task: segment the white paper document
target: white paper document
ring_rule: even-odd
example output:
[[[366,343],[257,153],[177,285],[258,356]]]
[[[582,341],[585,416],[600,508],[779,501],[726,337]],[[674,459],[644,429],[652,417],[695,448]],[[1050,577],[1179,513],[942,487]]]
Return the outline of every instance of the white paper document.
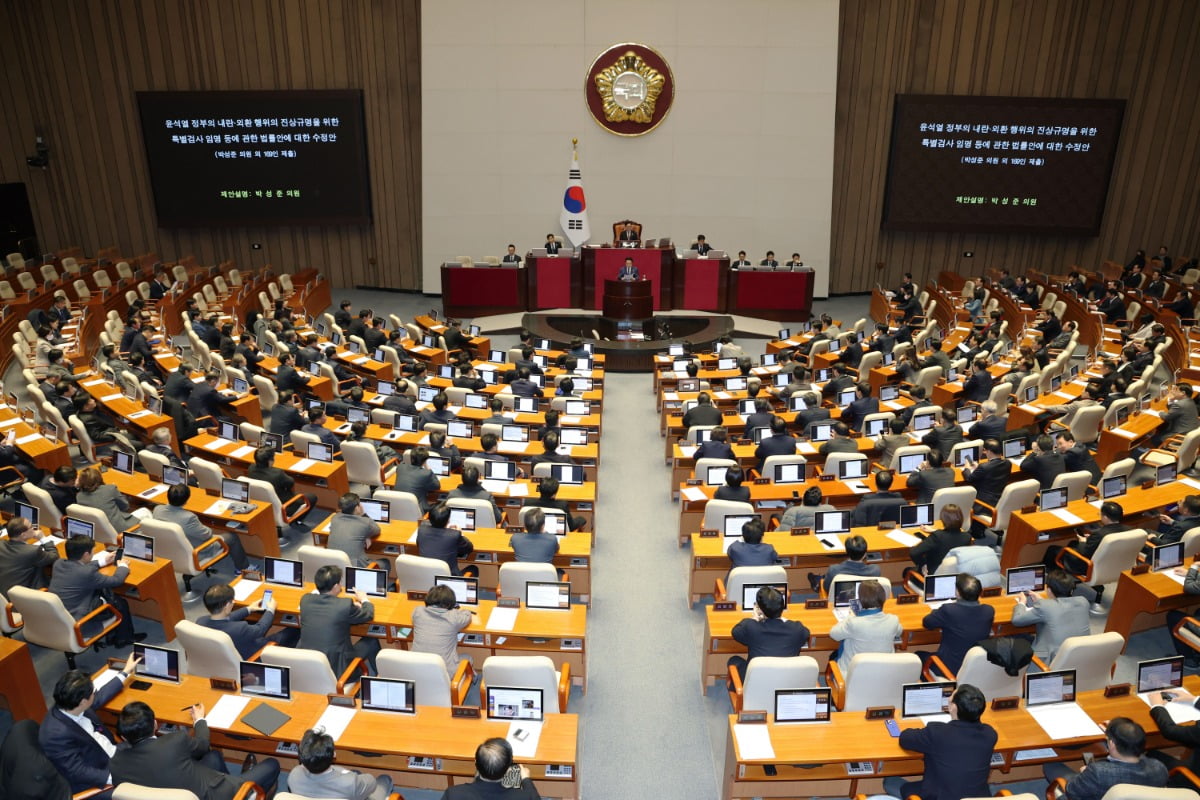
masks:
[[[845,552],[844,539],[839,534],[819,534],[816,538],[821,545],[829,552]]]
[[[509,483],[507,487],[507,497],[524,497],[529,495],[528,484],[522,483]]]
[[[23,420],[18,417],[10,419],[0,422],[0,430],[15,426],[21,423]]]
[[[37,432],[14,439],[15,443],[19,445],[28,443],[43,438],[41,432]]]
[[[110,403],[122,398],[124,396],[119,392],[101,397],[101,401],[105,403]]]
[[[230,505],[230,501],[221,499],[215,502],[206,509],[204,513],[217,516],[224,515],[228,510]]]
[[[107,669],[97,677],[93,679],[93,688],[97,692],[112,680],[119,680],[118,670],[111,668]]]
[[[313,466],[315,462],[311,459],[303,458],[294,463],[291,468],[291,471],[298,471],[302,472],[307,470]]]
[[[497,450],[502,453],[523,454],[527,451],[528,444],[523,442],[510,442],[502,441],[497,444]]]
[[[1190,478],[1180,476],[1176,478],[1178,482],[1196,490],[1200,490],[1200,483]]]
[[[1059,508],[1049,512],[1067,524],[1076,525],[1082,524],[1084,521],[1083,519],[1064,508]]]
[[[1194,721],[1200,721],[1200,711],[1195,708],[1190,701],[1170,701],[1163,706],[1176,724],[1183,724]],[[1156,690],[1152,692],[1141,693],[1137,696],[1149,705],[1152,695],[1158,695],[1160,690]],[[1168,688],[1160,691],[1172,691]]]
[[[489,616],[485,627],[490,630],[505,631],[512,631],[515,625],[518,612],[518,608],[507,608],[497,607],[492,610]]]
[[[356,708],[328,705],[313,728],[322,729],[336,742],[344,732],[356,714]]]
[[[167,492],[169,488],[169,486],[165,484],[158,484],[139,493],[139,497],[146,499],[151,499]]]
[[[1182,575],[1176,574],[1173,569],[1168,570],[1164,570],[1159,573],[1173,580],[1183,586],[1186,580],[1186,574]]]
[[[921,539],[916,536],[899,529],[895,529],[886,534],[886,537],[904,546],[911,547],[915,546],[920,543]]]
[[[701,502],[707,497],[701,488],[692,486],[681,489],[681,495],[683,499],[692,502]]]
[[[734,724],[734,734],[740,760],[772,760],[776,757],[770,737],[769,726],[762,724]]]
[[[1111,429],[1110,428],[1111,432],[1117,435],[1121,436],[1125,438],[1132,439],[1138,435],[1134,432],[1118,427]]]
[[[541,721],[525,720],[514,720],[510,725],[506,738],[512,748],[514,757],[523,758],[533,758],[537,751],[543,725]]]
[[[255,452],[256,448],[254,445],[243,445],[228,455],[234,458],[244,458],[250,456]]]
[[[218,701],[211,709],[206,710],[205,718],[209,726],[216,729],[230,729],[241,715],[252,698],[246,696],[225,694]]]
[[[263,581],[256,581],[242,578],[234,583],[232,587],[234,591],[236,600],[240,602],[245,601],[256,590],[263,585]]]
[[[843,483],[855,494],[866,494],[873,490],[860,480],[848,480]]]
[[[692,458],[698,448],[696,446],[684,445],[679,445],[680,454],[684,458]]]
[[[226,440],[217,438],[205,443],[203,447],[208,450],[213,451],[219,450],[230,442]]]
[[[1026,709],[1029,713],[1053,741],[1101,734],[1102,730],[1077,703],[1054,703],[1054,704]]]
[[[147,416],[151,416],[152,412],[148,410],[143,409],[129,414],[127,416],[129,420],[138,419]]]

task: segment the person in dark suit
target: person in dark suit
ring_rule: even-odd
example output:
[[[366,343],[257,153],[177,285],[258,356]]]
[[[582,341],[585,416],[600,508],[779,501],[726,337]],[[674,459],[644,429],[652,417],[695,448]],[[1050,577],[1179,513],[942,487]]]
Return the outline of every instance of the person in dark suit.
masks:
[[[1126,309],[1117,289],[1110,287],[1106,292],[1104,298],[1096,305],[1095,310],[1105,315],[1107,324],[1115,324],[1120,320],[1124,318]]]
[[[771,423],[771,436],[764,437],[755,451],[755,457],[757,461],[757,469],[761,473],[766,458],[772,455],[795,455],[797,448],[797,439],[788,432],[786,420],[777,416]]]
[[[847,338],[848,343],[838,354],[842,362],[852,369],[857,370],[864,354],[862,346],[856,333],[850,332]]]
[[[1157,787],[1165,786],[1169,777],[1167,767],[1161,761],[1145,756],[1146,736],[1143,726],[1127,717],[1114,717],[1105,724],[1107,758],[1095,758],[1078,773],[1065,763],[1051,762],[1043,765],[1043,774],[1048,782],[1061,778],[1067,781],[1062,795],[1070,800],[1101,800],[1115,785],[1124,784]]]
[[[731,267],[735,269],[743,267],[748,267],[752,266],[751,262],[747,259],[745,251],[739,251],[737,260],[732,263]]]
[[[823,395],[830,395],[836,398],[841,391],[851,388],[855,385],[855,381],[854,377],[848,374],[849,371],[845,364],[839,361],[833,364],[831,368],[831,378],[825,385],[822,390]]]
[[[394,393],[385,397],[383,401],[382,408],[404,414],[408,414],[412,415],[417,413],[414,400],[407,394],[408,386],[408,382],[402,379],[396,381]]]
[[[239,341],[234,350],[235,355],[242,355],[246,362],[246,367],[247,371],[253,374],[259,374],[259,364],[265,357],[259,350],[256,342],[252,334],[244,332],[239,337]]]
[[[752,431],[757,428],[770,428],[771,423],[775,416],[772,410],[770,401],[764,397],[755,398],[754,405],[755,411],[746,416],[745,425],[745,438],[752,438]]]
[[[617,279],[623,281],[636,281],[641,279],[640,271],[634,264],[633,257],[625,258],[625,263],[618,273]]]
[[[1200,768],[1200,725],[1193,722],[1185,724],[1176,723],[1165,705],[1172,700],[1163,698],[1160,692],[1152,692],[1149,697],[1151,707],[1150,716],[1157,726],[1161,735],[1171,742],[1183,745],[1191,750],[1189,758],[1185,761],[1177,759],[1162,751],[1151,751],[1148,755],[1171,769],[1182,766],[1187,767],[1194,772]],[[1171,688],[1170,693],[1173,701],[1190,704],[1194,708],[1198,707],[1197,698],[1184,688]],[[1176,788],[1194,788],[1186,778],[1172,776],[1167,785]]]
[[[141,354],[144,360],[145,369],[160,381],[163,376],[157,365],[154,355],[154,351],[149,342],[155,331],[154,327],[147,323],[143,323],[131,340],[129,351],[129,359],[135,354]]]
[[[705,235],[701,234],[697,236],[696,243],[691,246],[691,250],[695,251],[701,255],[706,255],[713,249],[706,241]]]
[[[1055,450],[1063,456],[1066,472],[1086,471],[1090,473],[1092,485],[1098,485],[1102,474],[1101,470],[1092,454],[1084,444],[1076,441],[1072,433],[1068,430],[1062,430],[1055,435]]]
[[[966,573],[960,573],[956,580],[956,601],[942,605],[923,618],[922,625],[925,630],[941,630],[941,639],[939,647],[935,654],[951,674],[957,673],[968,650],[982,640],[990,637],[996,609],[991,605],[978,603],[982,588],[978,578]],[[924,662],[928,654],[918,652]]]
[[[451,510],[447,503],[441,502],[430,509],[427,520],[421,522],[417,530],[417,546],[421,557],[439,559],[445,563],[453,576],[478,576],[478,568],[471,566],[460,569],[458,560],[467,556],[474,551],[473,543],[457,529],[449,526]]]
[[[58,559],[58,553],[50,539],[42,542],[39,530],[33,526],[29,520],[22,517],[14,517],[5,524],[7,539],[0,539],[0,594],[7,594],[12,587],[17,585],[32,589],[39,589],[46,586],[45,569]]]
[[[778,262],[773,251],[767,251],[765,258],[761,260],[759,266],[771,269],[776,269],[778,266]]]
[[[424,466],[429,456],[429,450],[423,446],[416,446],[409,451],[410,463],[401,462],[396,465],[394,491],[411,493],[416,497],[423,512],[429,510],[428,494],[440,491],[440,483],[438,478],[431,470]]]
[[[293,365],[293,355],[285,352],[278,355],[279,366],[276,377],[276,385],[277,391],[299,391],[309,389],[310,379],[300,375]]]
[[[735,460],[735,454],[728,442],[728,431],[722,426],[717,426],[711,430],[709,438],[699,444],[693,455],[693,460],[698,461],[702,458],[714,458]]]
[[[575,465],[577,461],[566,453],[559,453],[557,450],[559,446],[559,433],[551,431],[541,439],[543,447],[543,452],[530,457],[530,464],[534,467],[542,463]]]
[[[185,403],[197,385],[191,380],[187,366],[181,361],[177,369],[168,376],[164,386],[164,396],[173,398],[181,403]]]
[[[223,416],[225,411],[223,404],[228,404],[238,400],[237,394],[225,394],[218,391],[216,387],[221,378],[221,373],[215,370],[209,370],[205,375],[204,381],[197,384],[187,401],[187,408],[199,421],[208,416],[215,421]]]
[[[632,226],[625,226],[621,231],[618,240],[621,242],[639,242],[639,232]]]
[[[50,592],[58,595],[68,613],[76,620],[80,620],[107,601],[121,616],[121,621],[108,638],[113,646],[121,649],[146,638],[145,633],[135,634],[132,615],[128,603],[123,596],[112,593],[114,589],[123,585],[130,572],[129,562],[124,559],[115,562],[116,568],[112,574],[101,574],[100,569],[114,564],[114,553],[101,552],[93,556],[94,540],[87,536],[77,535],[69,538],[64,545],[66,558],[54,561],[49,587]]]
[[[972,539],[969,533],[963,531],[964,510],[952,503],[944,506],[939,517],[942,528],[927,532],[921,542],[909,549],[909,556],[917,568],[926,574],[934,574],[952,548],[971,545]],[[956,671],[958,666],[953,666],[951,670]]]
[[[314,436],[321,442],[332,448],[332,452],[336,455],[341,452],[341,440],[325,426],[327,418],[324,408],[318,407],[308,409],[307,416],[308,422],[301,428],[301,432]]]
[[[921,728],[907,728],[900,733],[899,744],[905,750],[924,754],[924,772],[920,781],[906,781],[897,775],[884,780],[884,791],[899,798],[917,795],[928,800],[950,800],[954,798],[990,796],[988,778],[991,768],[991,758],[998,736],[992,726],[979,722],[988,702],[979,689],[969,684],[960,684],[952,695],[949,708],[952,719],[948,722],[930,722]]]
[[[969,433],[972,439],[1003,439],[1007,430],[1007,416],[999,415],[997,404],[989,400],[985,400],[981,404],[982,415],[971,427]]]
[[[1012,463],[1003,456],[1003,446],[1000,440],[994,438],[984,439],[982,450],[983,462],[978,462],[968,459],[963,469],[963,475],[967,484],[975,487],[977,491],[977,499],[993,506],[997,503],[1011,475]]]
[[[508,778],[508,773],[514,765],[512,747],[505,738],[489,738],[477,748],[475,755],[476,775],[473,782],[452,786],[443,793],[441,800],[486,800],[490,798],[502,798],[506,800],[537,800],[540,796],[530,776],[528,768],[520,766],[519,778]]]
[[[522,261],[520,255],[517,253],[515,245],[510,243],[504,256],[502,257],[501,262],[507,264],[518,264]]]
[[[102,723],[94,708],[102,708],[120,693],[140,660],[131,653],[115,679],[96,689],[89,675],[81,670],[71,670],[61,676],[54,686],[54,705],[45,716],[38,732],[38,741],[41,749],[68,782],[73,794],[108,785],[110,759],[117,749],[113,735]],[[104,800],[110,799],[113,791],[109,789],[92,796]],[[83,728],[84,721],[94,734]]]
[[[895,474],[890,470],[885,469],[875,473],[874,478],[876,492],[862,495],[851,516],[851,524],[855,527],[877,525],[882,519],[899,520],[898,508],[906,503],[902,494],[891,490]]]
[[[188,709],[193,721],[192,735],[183,730],[156,737],[157,725],[153,709],[144,702],[136,701],[124,705],[118,718],[117,731],[129,746],[116,752],[109,763],[114,784],[127,782],[155,788],[187,789],[203,800],[232,800],[244,781],[253,781],[270,793],[276,783],[280,768],[279,762],[273,758],[264,759],[235,778],[228,775],[220,752],[210,749],[209,734],[203,705],[197,704]]]
[[[911,421],[914,414],[921,409],[930,407],[932,404],[927,398],[927,394],[924,388],[920,386],[913,386],[908,392],[909,397],[914,401],[913,404],[897,412],[897,418],[905,423],[906,428],[911,425]]]
[[[936,448],[932,448],[917,470],[909,474],[907,481],[907,487],[918,491],[917,503],[931,503],[933,496],[939,489],[952,487],[955,482],[954,468],[944,466],[945,455]]]
[[[75,467],[68,465],[57,467],[52,474],[46,475],[41,484],[41,488],[45,490],[61,513],[65,515],[67,506],[74,504],[77,500],[78,489],[76,485],[77,471]]]
[[[202,598],[209,613],[199,618],[197,623],[207,628],[223,632],[230,636],[235,648],[243,659],[247,659],[269,644],[275,644],[286,647],[295,647],[300,637],[299,628],[285,627],[274,633],[270,633],[277,604],[273,597],[264,604],[260,602],[234,609],[234,590],[229,584],[219,583],[209,587]],[[253,623],[246,621],[254,613],[260,614],[258,621]]]
[[[339,304],[339,310],[334,313],[334,321],[340,328],[344,329],[349,326],[353,318],[351,313],[352,303],[348,300],[342,300]]]
[[[1167,287],[1166,281],[1162,279],[1162,274],[1160,270],[1153,270],[1149,280],[1143,290],[1143,296],[1154,298],[1161,300],[1165,295]]]
[[[870,344],[869,351],[887,354],[892,353],[896,342],[895,338],[891,334],[887,325],[883,323],[876,323],[875,334]]]
[[[170,288],[170,282],[164,272],[157,272],[149,286],[151,300],[156,301],[162,300],[166,295]]]
[[[544,389],[531,380],[531,372],[528,367],[522,366],[517,369],[517,377],[509,385],[510,392],[515,396],[540,398],[544,397],[545,393]]]
[[[566,515],[568,526],[571,531],[582,530],[587,520],[581,516],[572,515],[570,507],[567,501],[555,498],[560,487],[558,479],[553,477],[546,477],[538,486],[538,498],[526,498],[523,502],[524,507],[536,507],[546,509],[556,509]]]
[[[313,579],[318,594],[305,594],[300,601],[301,626],[300,647],[319,651],[325,654],[335,674],[342,674],[354,658],[363,658],[374,673],[376,656],[380,649],[380,640],[364,636],[356,643],[351,643],[351,626],[369,623],[374,619],[374,607],[364,593],[356,591],[352,597],[342,597],[342,571],[340,567],[327,565],[318,569]]]
[[[1197,407],[1193,397],[1193,390],[1190,384],[1181,382],[1173,385],[1168,392],[1168,409],[1162,417],[1162,424],[1151,441],[1153,446],[1158,446],[1172,436],[1185,434],[1200,426],[1200,417],[1197,412]]]
[[[734,626],[732,633],[734,639],[748,648],[747,656],[733,656],[728,661],[728,665],[734,667],[743,680],[750,661],[759,656],[780,657],[793,657],[799,655],[800,651],[809,640],[810,632],[803,623],[793,620],[785,620],[781,618],[785,603],[782,595],[775,587],[765,586],[757,591],[753,618],[743,619]]]
[[[546,239],[545,248],[548,255],[555,255],[561,250],[561,245],[556,240],[553,234],[547,234]]]
[[[1191,494],[1178,503],[1174,514],[1159,513],[1160,524],[1156,532],[1150,536],[1150,545],[1159,546],[1179,542],[1187,532],[1193,528],[1200,527],[1200,494]]]
[[[689,429],[694,426],[701,425],[720,425],[723,420],[722,412],[712,404],[711,394],[702,391],[698,396],[697,403],[684,414],[682,422],[685,429]]]
[[[743,486],[744,472],[739,466],[734,465],[727,468],[725,474],[725,483],[714,492],[714,499],[741,502],[750,502],[751,493],[749,487]]]
[[[982,358],[977,358],[972,363],[970,376],[963,388],[963,399],[970,402],[982,403],[988,399],[994,384],[994,380],[987,368],[987,361]]]
[[[305,423],[299,409],[301,399],[299,395],[289,391],[280,391],[278,403],[271,409],[268,430],[271,433],[282,435],[286,443],[292,431],[301,430]]]
[[[841,421],[847,425],[851,430],[861,430],[865,416],[879,412],[879,403],[877,397],[872,396],[870,384],[864,381],[856,384],[856,399],[849,404],[843,411],[841,415]]]
[[[1065,460],[1061,454],[1054,449],[1053,441],[1049,435],[1040,435],[1034,441],[1032,447],[1032,453],[1022,461],[1019,468],[1021,472],[1027,473],[1039,481],[1040,489],[1044,490],[1050,488],[1055,478],[1066,471]]]
[[[844,422],[836,422],[833,427],[830,439],[822,443],[818,451],[821,455],[826,456],[832,453],[858,453],[858,445],[849,427]]]
[[[803,395],[806,408],[796,414],[796,429],[806,435],[813,423],[831,420],[830,410],[821,405],[821,397],[813,391]]]
[[[922,438],[922,442],[940,453],[948,455],[955,444],[959,444],[965,440],[962,428],[957,422],[956,412],[953,408],[945,407],[941,415],[941,424],[933,428]]]

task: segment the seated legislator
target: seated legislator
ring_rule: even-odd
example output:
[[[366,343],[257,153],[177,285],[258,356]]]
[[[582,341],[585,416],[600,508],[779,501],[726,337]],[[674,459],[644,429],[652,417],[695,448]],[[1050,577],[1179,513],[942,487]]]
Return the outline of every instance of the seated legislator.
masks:
[[[456,499],[474,499],[483,500],[491,504],[494,516],[493,524],[499,524],[503,518],[503,513],[492,494],[480,484],[481,478],[479,468],[473,465],[466,465],[461,474],[461,484],[449,492],[447,498],[451,500]]]
[[[879,402],[877,397],[872,396],[870,384],[866,382],[861,382],[855,385],[855,400],[850,403],[842,413],[841,419],[851,430],[860,431],[864,420],[867,415],[879,412]]]
[[[572,465],[578,463],[569,455],[558,452],[559,444],[559,434],[552,431],[542,438],[543,452],[532,456],[530,460],[532,467],[542,463]]]
[[[506,739],[497,737],[487,740],[478,747],[475,754],[476,777],[473,782],[452,786],[444,791],[439,800],[487,800],[494,797],[503,800],[538,800],[540,796],[531,778],[528,768],[514,764],[512,748]]]
[[[354,658],[363,658],[375,672],[375,658],[381,647],[379,639],[363,636],[356,642],[351,641],[351,626],[369,623],[374,620],[374,606],[361,590],[354,592],[353,596],[342,596],[342,569],[333,565],[319,567],[314,577],[317,593],[304,594],[300,602],[301,626],[299,647],[320,651],[326,656],[335,674],[341,675]]]
[[[557,478],[551,477],[545,477],[538,486],[538,497],[528,497],[523,502],[523,506],[556,509],[566,514],[568,526],[571,531],[581,530],[586,523],[586,519],[581,516],[570,514],[568,501],[556,499],[560,484]]]
[[[700,255],[707,255],[713,248],[707,242],[704,234],[699,234],[695,243],[691,246],[691,250],[695,251]]]
[[[833,425],[830,438],[822,443],[818,451],[821,455],[826,456],[832,453],[858,453],[858,447],[857,442],[848,425],[839,421]]]
[[[54,687],[54,705],[43,719],[38,734],[40,747],[61,775],[67,779],[72,793],[78,793],[113,783],[108,764],[118,748],[113,735],[102,723],[94,708],[102,708],[122,691],[140,659],[131,654],[116,677],[97,690],[88,674],[79,670],[68,671],[59,678]],[[91,797],[108,800],[113,792],[109,788]]]
[[[116,486],[104,483],[101,472],[96,467],[87,467],[79,474],[79,490],[76,502],[80,505],[98,510],[106,516],[115,531],[120,532],[127,530],[138,524],[140,519],[150,515],[146,509],[139,509],[131,512],[129,503]]]
[[[888,467],[892,464],[896,451],[901,447],[905,447],[911,445],[911,438],[904,432],[906,426],[903,420],[897,418],[888,421],[888,432],[880,435],[875,441],[875,446],[879,453],[878,463]]]
[[[798,252],[794,252],[785,266],[793,269],[805,266],[802,260]]]
[[[786,421],[780,417],[775,417],[771,423],[771,436],[763,438],[755,451],[755,457],[757,461],[756,469],[761,473],[766,459],[773,455],[796,455],[798,440],[788,432]]]
[[[1091,634],[1087,598],[1072,595],[1077,583],[1075,579],[1062,570],[1057,568],[1046,571],[1046,584],[1051,597],[1041,597],[1027,591],[1014,596],[1015,604],[1012,614],[1012,624],[1016,627],[1035,625],[1034,654],[1046,663],[1050,663],[1064,641],[1073,636],[1085,636]]]
[[[561,246],[553,234],[547,234],[546,239],[545,248],[548,255],[556,255],[560,251]]]
[[[693,425],[712,426],[721,425],[723,418],[722,412],[717,407],[713,405],[711,395],[707,392],[702,392],[698,395],[696,405],[692,406],[683,416],[682,422],[684,429],[690,429]]]
[[[1152,787],[1164,787],[1168,779],[1168,769],[1162,762],[1145,755],[1146,735],[1141,725],[1126,717],[1115,717],[1107,722],[1105,728],[1107,756],[1103,758],[1097,757],[1077,772],[1065,763],[1050,762],[1043,765],[1043,773],[1049,782],[1063,777],[1066,781],[1064,793],[1067,800],[1101,800],[1112,787],[1119,784],[1128,784]]]
[[[415,496],[423,512],[429,510],[428,494],[441,490],[438,477],[425,465],[430,453],[426,447],[419,445],[408,451],[410,464],[402,461],[396,465],[394,487],[395,491],[411,493]]]
[[[868,580],[861,583],[858,588],[859,609],[851,616],[835,624],[830,632],[830,638],[841,643],[834,656],[844,676],[854,656],[861,653],[894,653],[894,642],[902,634],[902,626],[897,616],[883,611],[888,591],[877,581]]]
[[[502,258],[502,263],[509,264],[518,264],[522,261],[520,255],[517,253],[515,245],[510,243],[507,247],[507,251]]]
[[[167,490],[167,504],[156,506],[152,515],[154,519],[179,525],[192,547],[196,547],[203,544],[214,535],[213,531],[202,523],[197,515],[185,508],[191,496],[191,488],[185,484],[174,484]],[[228,549],[228,554],[236,570],[244,571],[250,566],[248,558],[238,535],[232,532],[225,532],[218,534]],[[200,552],[201,561],[211,557],[216,546]]]
[[[153,709],[144,702],[137,701],[125,704],[118,717],[117,730],[128,746],[117,751],[109,762],[113,784],[132,783],[152,788],[188,790],[204,800],[233,800],[244,781],[254,782],[270,793],[276,783],[280,769],[279,762],[273,758],[266,758],[235,777],[229,775],[220,751],[211,749],[204,707],[198,703],[188,709],[193,721],[192,733],[182,730],[156,736],[158,727]]]
[[[725,427],[719,425],[711,430],[709,438],[698,445],[693,455],[694,460],[698,461],[702,458],[714,458],[735,460],[735,454],[728,442],[728,432]]]
[[[751,493],[749,487],[743,486],[744,474],[741,468],[735,465],[727,468],[725,475],[725,484],[717,488],[713,499],[741,502],[751,502]]]
[[[329,446],[335,455],[340,454],[341,450],[341,440],[331,431],[324,426],[327,416],[323,407],[318,406],[308,410],[307,415],[308,423],[301,428],[301,432],[314,436],[321,442]]]
[[[311,507],[316,505],[317,496],[311,493],[298,496],[294,494],[295,481],[287,472],[273,465],[275,454],[274,448],[268,444],[257,447],[253,455],[254,463],[247,469],[247,477],[266,482],[272,486],[286,513],[290,515],[306,502]]]
[[[930,450],[925,459],[916,470],[909,474],[907,481],[908,488],[918,490],[917,503],[931,503],[933,497],[937,490],[951,487],[955,485],[955,475],[953,469],[944,465],[943,454],[935,448]]]
[[[544,532],[545,513],[539,509],[525,515],[525,532],[511,534],[509,544],[514,552],[515,560],[519,562],[550,563],[559,550],[558,536]]]
[[[458,635],[477,617],[472,611],[460,608],[453,589],[444,585],[435,585],[427,592],[423,606],[413,608],[413,652],[431,653],[443,659],[448,674],[452,680],[460,661],[457,649]]]
[[[474,551],[474,544],[456,528],[449,525],[451,511],[448,505],[442,501],[430,509],[427,519],[420,522],[417,531],[417,547],[422,557],[439,559],[446,563],[452,576],[478,576],[478,569],[471,565],[460,570],[458,560],[465,557]]]
[[[731,632],[734,639],[748,648],[748,656],[735,655],[728,659],[728,665],[735,668],[743,680],[750,661],[759,656],[772,657],[795,657],[810,639],[810,630],[800,621],[781,619],[784,608],[784,596],[772,586],[765,586],[758,589],[752,616],[737,623]]]
[[[443,391],[438,391],[431,400],[433,408],[426,408],[420,411],[418,419],[419,428],[423,430],[427,423],[445,424],[456,419],[455,413],[448,408],[449,402],[448,395]]]
[[[816,486],[810,486],[804,492],[801,498],[801,502],[791,505],[784,513],[779,524],[779,529],[787,531],[799,527],[814,527],[816,513],[837,510],[831,505],[823,502],[824,498],[820,488]]]
[[[345,553],[353,567],[368,567],[373,561],[379,563],[379,569],[390,569],[386,560],[368,556],[367,551],[381,534],[382,530],[379,523],[367,516],[362,508],[360,496],[356,493],[350,491],[339,498],[339,512],[331,517],[330,521],[327,548]]]
[[[93,555],[94,540],[90,536],[76,535],[67,539],[64,546],[66,558],[54,561],[49,587],[50,592],[58,595],[69,614],[76,620],[80,620],[108,601],[121,615],[121,621],[105,641],[121,649],[146,638],[146,633],[135,634],[129,604],[123,596],[114,594],[113,590],[123,585],[130,572],[129,562],[124,559],[116,561],[116,571],[111,575],[100,574],[100,569],[114,563],[115,553],[101,552]]]
[[[623,243],[630,242],[639,242],[639,233],[633,226],[627,225],[621,230],[617,240]]]
[[[304,734],[298,748],[299,764],[288,773],[288,792],[308,798],[320,798],[327,800],[387,800],[393,786],[392,777],[385,775],[374,776],[332,766],[336,756],[333,737],[321,730],[308,729]]]
[[[958,423],[955,409],[948,407],[943,410],[941,417],[941,423],[930,430],[922,439],[922,443],[943,454],[949,454],[954,446],[965,440],[963,429]]]
[[[934,800],[941,798],[984,797],[991,795],[988,780],[991,768],[991,757],[998,738],[996,730],[980,720],[988,701],[978,688],[970,684],[962,684],[955,689],[949,704],[950,722],[932,721],[919,728],[910,728],[900,732],[899,743],[904,750],[924,754],[924,772],[921,780],[909,782],[898,776],[885,778],[884,791],[897,797],[917,796]]]
[[[937,571],[945,557],[953,548],[971,545],[973,540],[969,532],[963,532],[964,510],[952,503],[944,506],[939,516],[943,528],[935,529],[926,534],[920,543],[910,548],[909,555],[917,568],[926,574],[932,574]]]
[[[301,430],[306,424],[300,410],[302,399],[300,394],[288,390],[279,392],[279,402],[271,409],[268,432],[283,436],[285,440],[288,440],[292,431]]]
[[[768,250],[764,259],[761,260],[759,266],[771,269],[776,269],[779,265],[775,257],[774,251]]]
[[[69,464],[57,468],[53,473],[46,475],[41,484],[41,488],[48,493],[61,514],[65,515],[67,506],[76,503],[78,490],[77,483],[77,469]]]
[[[46,586],[45,569],[56,561],[59,557],[53,541],[48,538],[42,539],[39,529],[33,526],[29,520],[22,517],[13,517],[5,525],[6,538],[0,540],[0,594],[7,594],[13,586],[21,586],[32,589],[40,589]]]
[[[641,279],[640,271],[634,264],[633,257],[628,257],[617,275],[617,279],[623,281],[637,281]]]
[[[876,491],[863,495],[851,514],[851,525],[856,527],[877,525],[881,520],[899,520],[899,507],[907,504],[902,494],[891,490],[895,474],[890,470],[886,469],[875,473],[874,480]]]
[[[269,643],[294,648],[300,637],[300,629],[285,626],[274,633],[270,633],[277,604],[273,597],[264,603],[257,602],[249,606],[234,608],[235,593],[230,584],[220,583],[209,587],[204,593],[203,600],[208,613],[198,618],[197,623],[203,627],[223,632],[229,635],[241,658],[248,660]],[[253,612],[262,614],[257,622],[251,623],[246,620]]]
[[[961,572],[956,579],[956,598],[954,602],[944,603],[923,618],[922,625],[925,630],[941,630],[941,639],[938,650],[934,653],[951,673],[957,673],[968,650],[979,642],[990,637],[996,608],[988,604],[978,603],[983,586],[977,577]],[[927,652],[917,651],[923,662],[927,661],[931,654]]]
[[[741,539],[732,543],[728,550],[728,555],[732,568],[755,566],[770,566],[775,565],[779,557],[773,545],[763,542],[765,526],[761,519],[756,518],[745,522],[742,527],[742,535]]]
[[[1150,713],[1162,736],[1171,742],[1183,745],[1191,749],[1190,756],[1187,761],[1182,761],[1162,751],[1152,751],[1147,755],[1161,762],[1170,769],[1180,766],[1186,766],[1194,772],[1200,767],[1200,727],[1194,722],[1186,724],[1176,724],[1165,705],[1171,701],[1161,696],[1161,692],[1152,692],[1149,696],[1151,708]],[[1171,688],[1169,693],[1173,701],[1182,702],[1197,708],[1197,698],[1185,689],[1179,688]],[[1181,776],[1174,776],[1167,781],[1169,786],[1180,788],[1195,788],[1192,784]]]
[[[981,405],[981,416],[971,428],[970,435],[972,439],[986,439],[991,438],[1004,439],[1007,428],[1007,416],[1000,414],[996,403],[986,399]]]
[[[844,575],[858,577],[879,577],[881,573],[880,565],[876,563],[866,563],[865,558],[868,551],[868,547],[866,539],[860,535],[852,535],[846,539],[845,546],[847,558],[839,563],[832,565],[823,577],[813,573],[809,573],[808,578],[815,591],[819,591],[818,586],[822,585],[826,592],[830,589],[833,579],[839,575]]]

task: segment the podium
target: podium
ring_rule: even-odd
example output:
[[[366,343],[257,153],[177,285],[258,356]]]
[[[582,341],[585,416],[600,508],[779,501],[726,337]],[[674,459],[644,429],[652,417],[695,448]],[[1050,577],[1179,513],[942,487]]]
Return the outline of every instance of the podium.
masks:
[[[615,320],[643,320],[653,316],[652,282],[648,280],[625,281],[605,279],[602,312],[604,317]]]

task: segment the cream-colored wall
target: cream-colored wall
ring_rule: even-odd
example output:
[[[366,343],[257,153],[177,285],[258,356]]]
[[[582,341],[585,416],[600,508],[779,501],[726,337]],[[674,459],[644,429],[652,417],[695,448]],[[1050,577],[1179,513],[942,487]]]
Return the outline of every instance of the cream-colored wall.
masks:
[[[450,257],[500,255],[510,241],[522,252],[543,242],[547,232],[561,233],[558,222],[573,137],[577,137],[593,243],[611,238],[611,222],[628,217],[641,221],[646,238],[670,236],[684,247],[700,232],[717,248],[747,251],[755,261],[772,248],[782,262],[795,250],[817,271],[816,295],[828,294],[839,2],[832,0],[429,0],[422,4],[423,268],[425,292],[439,292],[439,265]],[[622,42],[642,43],[662,52],[673,70],[677,94],[667,120],[647,136],[629,138],[611,135],[594,123],[584,104],[583,81],[593,60],[607,47]]]

